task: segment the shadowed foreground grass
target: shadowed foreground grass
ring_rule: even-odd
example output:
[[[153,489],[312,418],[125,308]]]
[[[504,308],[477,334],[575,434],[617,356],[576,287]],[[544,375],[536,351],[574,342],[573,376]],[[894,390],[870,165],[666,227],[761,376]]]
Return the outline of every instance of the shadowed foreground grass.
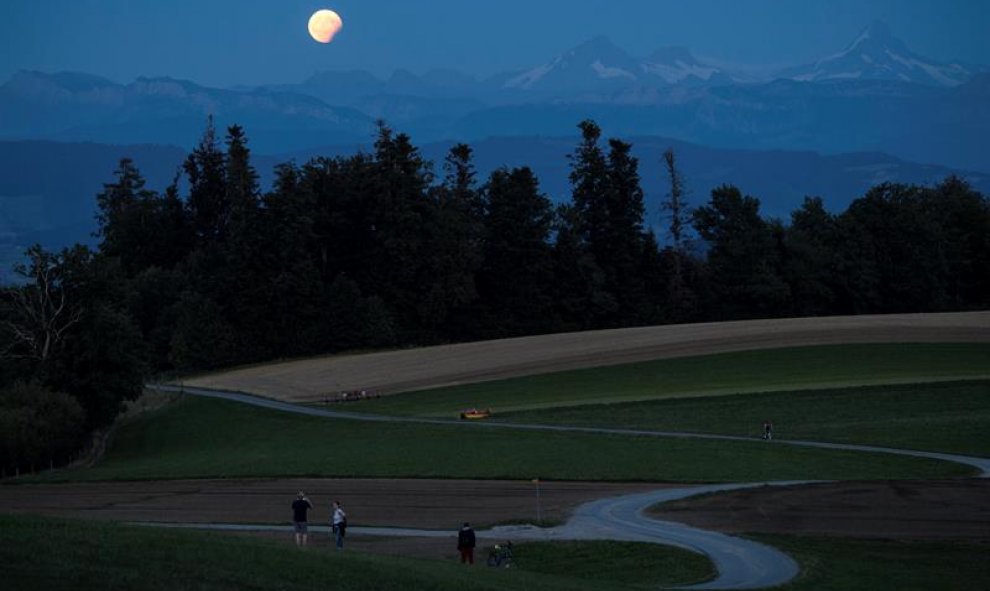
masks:
[[[613,481],[743,481],[809,479],[867,479],[948,477],[972,474],[967,466],[908,457],[802,448],[758,441],[714,441],[585,433],[543,432],[488,427],[476,424],[427,425],[356,422],[303,416],[230,402],[189,397],[163,409],[146,414],[120,428],[102,463],[91,469],[55,473],[46,479],[91,480],[263,477],[298,476],[529,479]]]
[[[985,591],[990,580],[990,540],[982,542],[964,541],[927,541],[865,540],[829,537],[808,537],[769,535],[751,536],[786,552],[798,560],[802,571],[798,578],[787,585],[776,588],[782,591],[932,591],[936,590]]]
[[[515,569],[467,568],[453,562],[386,557],[352,552],[340,553],[311,547],[301,551],[289,543],[213,533],[154,529],[105,523],[0,515],[0,559],[4,575],[3,588],[12,591],[118,589],[136,590],[195,589],[203,591],[332,589],[336,591],[443,590],[457,591],[518,590],[613,590],[634,589],[626,583],[683,584],[705,578],[712,568],[705,558],[688,556],[689,565],[680,565],[687,552],[648,544],[590,546],[579,544],[521,546],[517,555],[524,567]],[[649,564],[647,570],[613,577],[604,563],[615,559],[626,565]],[[589,574],[593,565],[604,568],[598,576]],[[575,565],[572,570],[560,569],[563,564]]]
[[[600,541],[580,542],[561,542],[518,543],[514,549],[514,565],[522,570],[561,576],[575,577],[587,581],[612,584],[617,583],[641,586],[655,589],[657,585],[680,583],[700,583],[715,577],[716,573],[710,561],[702,555],[671,547],[645,543]],[[484,559],[486,555],[478,557]]]
[[[990,343],[932,343],[928,344],[860,344],[772,349],[670,359],[598,368],[593,368],[413,392],[350,404],[348,409],[387,414],[455,417],[459,409],[492,407],[498,412],[591,404],[664,399],[688,396],[708,396],[816,388],[840,388],[854,386],[988,377],[990,373]]]
[[[711,566],[705,559],[661,546],[603,542],[517,544],[515,569],[466,568],[452,562],[379,556],[351,552],[339,553],[313,548],[298,550],[289,543],[224,534],[131,527],[114,524],[19,516],[0,516],[0,562],[3,566],[3,588],[11,591],[117,589],[137,590],[196,589],[204,591],[333,589],[338,591],[445,590],[484,591],[629,590],[691,583],[711,577]],[[984,590],[990,577],[990,542],[954,541],[924,542],[768,535],[752,536],[797,558],[803,571],[795,581],[778,589],[785,591],[878,591]]]
[[[652,430],[726,434],[758,437],[764,420],[772,419],[778,438],[865,444],[984,456],[990,455],[990,385],[989,381],[913,384],[796,392],[783,392],[614,404],[590,405],[500,415],[495,419],[511,422],[631,428]]]

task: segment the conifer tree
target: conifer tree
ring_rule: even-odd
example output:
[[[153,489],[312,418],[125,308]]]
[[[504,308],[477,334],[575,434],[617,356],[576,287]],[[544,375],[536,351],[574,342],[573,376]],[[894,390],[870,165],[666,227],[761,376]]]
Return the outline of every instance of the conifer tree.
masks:
[[[183,166],[189,185],[187,204],[195,234],[200,246],[217,243],[225,239],[230,221],[231,207],[227,186],[227,177],[225,167],[226,157],[219,147],[212,115],[207,120],[207,127],[198,145],[187,158]]]
[[[638,166],[638,159],[631,155],[631,144],[615,139],[610,139],[607,165],[606,206],[607,223],[604,231],[605,241],[600,249],[599,262],[607,276],[607,288],[614,294],[619,307],[610,324],[616,326],[636,324],[641,321],[640,312],[645,304],[646,292],[640,270],[644,246],[643,216],[645,210]]]
[[[482,266],[479,272],[479,281],[482,297],[487,305],[489,336],[513,336],[546,330],[551,324],[549,276],[551,267],[549,240],[552,218],[551,202],[539,190],[538,180],[529,168],[524,167],[511,170],[499,169],[492,173],[485,189],[487,208],[485,219],[485,237]]]

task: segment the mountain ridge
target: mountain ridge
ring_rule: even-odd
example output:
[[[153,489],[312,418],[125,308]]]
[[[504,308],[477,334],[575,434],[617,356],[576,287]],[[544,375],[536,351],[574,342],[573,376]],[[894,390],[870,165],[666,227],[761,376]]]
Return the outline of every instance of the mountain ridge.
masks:
[[[254,146],[265,152],[284,152],[327,144],[363,142],[374,130],[375,119],[383,119],[423,143],[450,137],[470,141],[493,135],[567,135],[582,119],[593,118],[621,135],[661,135],[717,147],[790,150],[807,149],[825,152],[882,151],[907,160],[990,172],[984,139],[990,134],[990,85],[980,69],[946,70],[941,79],[930,75],[939,64],[922,61],[882,24],[873,23],[844,49],[805,68],[792,69],[790,76],[743,82],[729,70],[708,64],[683,47],[661,47],[644,58],[633,57],[604,36],[595,37],[537,66],[482,79],[452,70],[434,69],[420,75],[400,69],[385,79],[357,69],[340,73],[317,73],[298,84],[266,85],[254,88],[218,89],[171,77],[143,77],[124,85],[85,73],[20,72],[0,87],[0,138],[187,145],[198,136],[208,115],[214,115],[219,128],[236,123],[251,130]],[[887,56],[885,67],[873,58],[874,70],[849,77],[843,59],[864,68],[866,54]],[[928,78],[914,80],[907,72]]]

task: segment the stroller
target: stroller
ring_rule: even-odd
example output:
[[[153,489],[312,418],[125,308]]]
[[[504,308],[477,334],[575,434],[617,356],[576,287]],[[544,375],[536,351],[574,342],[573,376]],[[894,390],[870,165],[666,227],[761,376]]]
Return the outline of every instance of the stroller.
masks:
[[[502,545],[497,544],[489,550],[487,561],[487,565],[491,567],[502,568],[510,568],[513,562],[512,541],[508,541]]]

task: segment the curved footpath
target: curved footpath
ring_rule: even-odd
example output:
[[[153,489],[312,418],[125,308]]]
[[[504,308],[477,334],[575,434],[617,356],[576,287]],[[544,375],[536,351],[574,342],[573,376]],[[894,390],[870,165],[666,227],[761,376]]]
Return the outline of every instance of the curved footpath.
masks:
[[[649,542],[676,546],[705,555],[713,562],[717,571],[716,579],[684,589],[754,589],[781,585],[793,579],[799,572],[798,564],[787,555],[771,547],[748,540],[677,523],[655,520],[644,514],[653,505],[703,494],[764,486],[784,486],[809,482],[776,482],[709,485],[657,491],[597,500],[580,506],[564,525],[545,529],[532,526],[506,526],[478,532],[479,538],[492,539],[563,540],[609,540]],[[750,441],[746,437],[639,430],[504,423],[466,423],[452,420],[399,417],[335,411],[301,406],[242,393],[187,387],[157,385],[150,389],[228,400],[286,412],[337,419],[377,422],[459,425],[468,428],[497,428],[665,437]],[[774,443],[839,450],[903,455],[967,464],[979,470],[981,478],[990,478],[990,458],[847,444],[779,440]],[[448,531],[355,527],[351,529],[356,534],[400,536],[449,537]],[[159,526],[249,531],[284,530],[283,526],[270,526],[207,524],[153,524]]]

